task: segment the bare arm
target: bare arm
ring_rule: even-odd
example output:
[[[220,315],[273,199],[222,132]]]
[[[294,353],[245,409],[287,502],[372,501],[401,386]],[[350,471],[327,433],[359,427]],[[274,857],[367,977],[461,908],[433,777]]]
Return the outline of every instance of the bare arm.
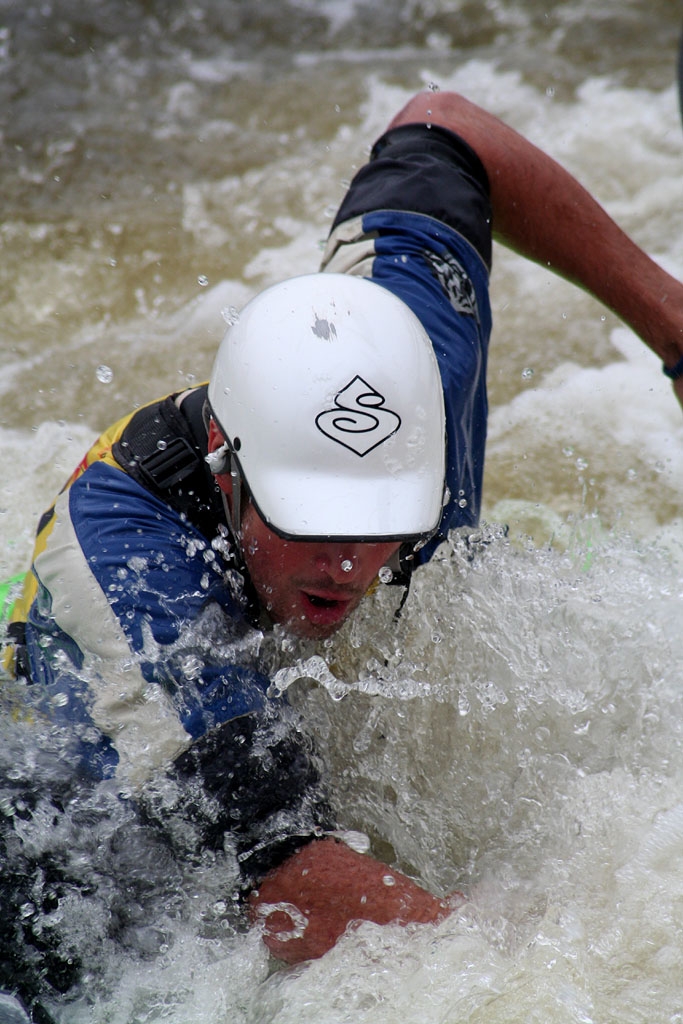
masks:
[[[417,94],[395,117],[390,126],[416,122],[437,123],[461,135],[478,154],[487,171],[491,188],[494,235],[504,244],[584,288],[616,314],[645,341],[669,368],[683,357],[683,285],[657,265],[618,226],[571,174],[503,122],[454,92]],[[683,404],[683,378],[675,383],[676,394]]]

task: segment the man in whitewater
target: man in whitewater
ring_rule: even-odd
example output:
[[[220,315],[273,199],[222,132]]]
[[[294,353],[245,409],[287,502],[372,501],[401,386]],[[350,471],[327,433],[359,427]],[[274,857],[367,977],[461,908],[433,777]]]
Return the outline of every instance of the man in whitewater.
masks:
[[[281,631],[321,640],[339,628],[378,579],[407,586],[414,567],[427,561],[450,529],[475,524],[480,510],[487,409],[485,379],[490,323],[488,292],[492,230],[502,242],[587,289],[631,326],[662,359],[680,400],[683,396],[683,288],[634,245],[570,175],[497,119],[452,92],[417,95],[395,118],[352,183],[332,228],[321,273],[283,283],[251,300],[219,349],[210,383],[145,407],[108,430],[91,449],[39,526],[33,564],[10,628],[13,672],[26,680],[31,707],[71,730],[72,756],[79,772],[143,794],[150,779],[165,771],[181,795],[167,812],[190,822],[204,845],[235,850],[254,915],[265,921],[265,938],[274,955],[291,962],[322,955],[353,920],[434,922],[452,907],[393,870],[358,852],[341,839],[315,755],[287,703],[269,694],[269,668],[259,638]]]

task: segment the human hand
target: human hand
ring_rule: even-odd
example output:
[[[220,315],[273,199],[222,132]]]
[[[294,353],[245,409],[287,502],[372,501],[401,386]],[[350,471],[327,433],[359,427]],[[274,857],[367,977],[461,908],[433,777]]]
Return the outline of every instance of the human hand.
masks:
[[[290,964],[320,957],[332,948],[350,924],[366,920],[381,924],[396,922],[438,923],[465,900],[461,893],[455,893],[447,900],[437,898],[401,873],[333,839],[324,839],[311,842],[268,875],[250,899],[251,919],[264,922],[264,942],[275,957]]]

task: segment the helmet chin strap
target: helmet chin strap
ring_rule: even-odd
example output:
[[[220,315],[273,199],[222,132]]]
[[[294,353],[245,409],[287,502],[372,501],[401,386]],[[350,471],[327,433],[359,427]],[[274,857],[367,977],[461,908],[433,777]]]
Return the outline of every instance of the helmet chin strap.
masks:
[[[242,546],[241,530],[242,516],[242,481],[240,471],[233,453],[230,453],[230,473],[232,488],[232,502],[230,503],[225,492],[221,488],[221,498],[227,525],[230,532],[239,564],[244,565],[244,554]]]
[[[224,442],[221,446],[206,455],[205,460],[211,472],[215,476],[229,471],[231,479],[232,503],[232,509],[225,492],[221,487],[221,498],[226,520],[239,560],[243,563],[243,554],[241,542],[242,498],[242,480],[241,475],[235,454],[228,442]]]
[[[232,512],[231,519],[228,520],[228,525],[232,527],[235,541],[242,557],[241,540],[242,506],[242,479],[240,470],[234,452],[230,452],[230,474],[232,486]],[[224,508],[228,508],[227,496],[222,491]]]

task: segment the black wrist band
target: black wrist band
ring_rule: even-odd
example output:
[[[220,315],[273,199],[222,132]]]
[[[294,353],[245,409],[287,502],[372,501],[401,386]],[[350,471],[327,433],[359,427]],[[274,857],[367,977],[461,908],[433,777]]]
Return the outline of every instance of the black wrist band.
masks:
[[[674,366],[670,368],[663,364],[663,371],[666,376],[675,381],[683,377],[683,355]]]

